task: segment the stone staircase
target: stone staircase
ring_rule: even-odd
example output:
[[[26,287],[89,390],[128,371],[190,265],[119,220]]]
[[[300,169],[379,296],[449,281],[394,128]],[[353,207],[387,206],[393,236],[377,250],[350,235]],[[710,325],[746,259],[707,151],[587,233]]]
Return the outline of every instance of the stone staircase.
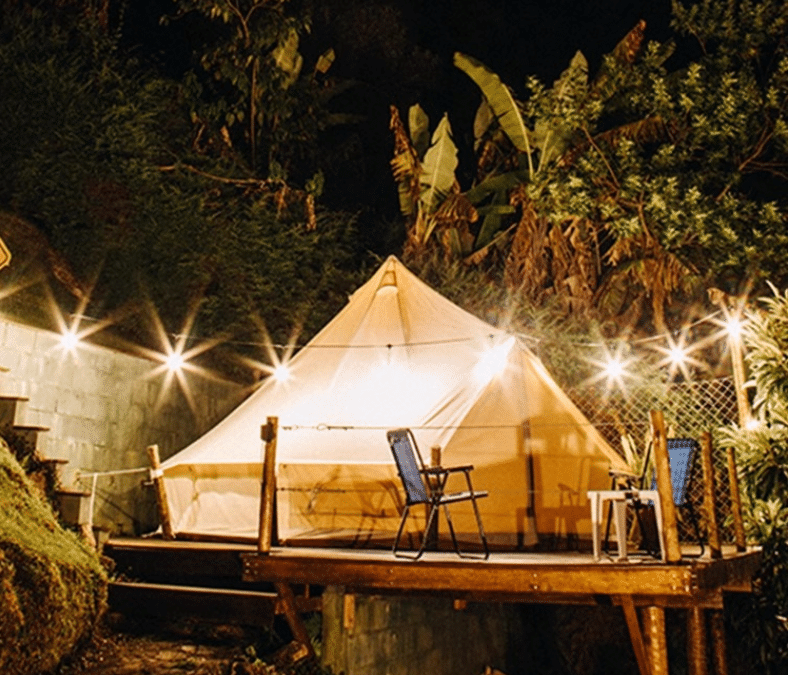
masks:
[[[90,512],[90,493],[80,489],[63,487],[63,468],[69,463],[66,458],[48,457],[41,452],[40,435],[50,430],[47,426],[22,424],[17,423],[20,409],[29,399],[25,396],[17,395],[0,395],[0,434],[22,460],[23,467],[42,494],[50,502],[64,524],[81,530],[88,540],[95,544],[95,539],[90,524],[92,520]]]

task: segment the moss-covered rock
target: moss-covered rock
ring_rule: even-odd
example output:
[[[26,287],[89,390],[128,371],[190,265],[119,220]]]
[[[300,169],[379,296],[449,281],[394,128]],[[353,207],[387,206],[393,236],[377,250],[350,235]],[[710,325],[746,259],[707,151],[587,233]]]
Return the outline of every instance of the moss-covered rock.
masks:
[[[11,453],[5,441],[0,438],[0,673],[7,675],[30,675],[52,669],[93,631],[106,605],[107,577],[95,552],[80,540],[75,533],[65,530],[59,525],[50,505],[42,499]]]

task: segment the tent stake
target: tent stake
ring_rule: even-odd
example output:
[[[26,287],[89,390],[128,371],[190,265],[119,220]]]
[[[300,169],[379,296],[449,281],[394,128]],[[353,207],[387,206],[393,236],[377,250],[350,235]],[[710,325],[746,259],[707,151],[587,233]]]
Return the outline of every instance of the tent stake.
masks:
[[[163,536],[164,540],[172,540],[175,538],[171,523],[170,515],[163,478],[163,473],[161,469],[158,445],[154,444],[147,447],[147,451],[151,467],[151,475],[156,491],[156,499],[158,512],[161,523]]]
[[[275,474],[276,446],[278,430],[278,417],[268,417],[266,424],[261,427],[261,437],[265,444],[265,449],[261,490],[261,499],[258,544],[258,552],[265,554],[269,554],[272,544],[274,499],[275,495]]]

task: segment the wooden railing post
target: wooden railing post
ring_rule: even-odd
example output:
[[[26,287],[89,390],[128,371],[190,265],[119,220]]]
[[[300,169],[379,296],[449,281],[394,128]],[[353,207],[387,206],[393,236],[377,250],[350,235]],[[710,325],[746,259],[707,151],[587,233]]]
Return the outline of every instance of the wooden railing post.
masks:
[[[706,517],[708,541],[711,559],[722,558],[722,553],[719,530],[716,515],[716,493],[715,474],[712,453],[712,436],[707,430],[701,434],[701,450],[704,481],[704,506]]]
[[[732,511],[734,526],[736,548],[738,552],[742,552],[746,551],[746,540],[743,521],[741,499],[738,480],[734,448],[730,446],[727,450],[727,459]]]
[[[157,509],[162,528],[163,539],[170,540],[175,538],[172,527],[171,520],[161,466],[158,445],[154,445],[147,446],[147,452],[151,466],[151,477],[153,481],[156,493]]]
[[[427,544],[429,548],[434,549],[438,548],[439,530],[439,519],[440,515],[439,511],[436,511],[430,530],[426,535],[427,537]],[[431,468],[440,467],[442,459],[441,454],[441,446],[431,446]],[[425,517],[428,517],[430,509],[430,505],[426,505]]]
[[[268,417],[266,424],[261,427],[261,437],[265,444],[261,490],[260,517],[258,539],[258,552],[268,554],[271,548],[273,535],[273,517],[275,493],[275,475],[276,447],[278,431],[278,417]]]
[[[659,411],[650,411],[653,436],[654,456],[657,481],[657,487],[660,499],[663,522],[663,530],[665,549],[665,559],[668,563],[680,561],[681,557],[675,506],[673,498],[670,468],[664,419],[663,413]]]

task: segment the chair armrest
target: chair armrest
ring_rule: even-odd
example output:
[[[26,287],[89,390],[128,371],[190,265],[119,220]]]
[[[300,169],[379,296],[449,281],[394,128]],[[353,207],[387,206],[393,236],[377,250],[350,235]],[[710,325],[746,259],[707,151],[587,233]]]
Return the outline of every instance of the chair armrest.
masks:
[[[431,467],[420,470],[420,473],[427,475],[438,475],[458,472],[463,471],[471,471],[475,467],[472,465],[463,465],[465,466],[447,467]]]
[[[627,483],[630,488],[639,480],[639,476],[630,472],[614,470],[612,468],[608,473],[616,482],[623,481]]]

